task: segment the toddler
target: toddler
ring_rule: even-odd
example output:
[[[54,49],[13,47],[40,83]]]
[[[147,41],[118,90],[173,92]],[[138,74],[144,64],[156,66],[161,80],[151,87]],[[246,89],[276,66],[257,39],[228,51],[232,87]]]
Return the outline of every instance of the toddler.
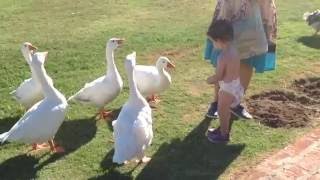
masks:
[[[220,122],[220,127],[212,131],[208,131],[208,138],[210,142],[217,143],[226,143],[229,141],[230,121],[231,114],[229,109],[235,107],[239,104],[244,93],[244,89],[241,84],[239,75],[240,73],[240,61],[238,53],[236,49],[233,44],[233,29],[232,25],[229,21],[225,20],[218,20],[209,27],[209,29],[207,33],[208,39],[212,41],[215,48],[222,50],[218,58],[216,73],[208,78],[207,81],[208,84],[212,84],[219,87],[218,100],[218,114]]]

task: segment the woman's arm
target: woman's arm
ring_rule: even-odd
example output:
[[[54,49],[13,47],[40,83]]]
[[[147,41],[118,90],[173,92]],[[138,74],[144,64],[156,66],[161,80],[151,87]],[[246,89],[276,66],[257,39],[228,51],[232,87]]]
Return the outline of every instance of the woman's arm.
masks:
[[[266,34],[267,39],[269,44],[271,43],[275,43],[276,38],[277,34],[277,18],[275,2],[274,0],[258,0],[259,6],[260,6],[261,16],[264,27]]]
[[[232,2],[224,0],[217,0],[216,6],[214,12],[213,18],[211,23],[213,23],[217,20],[222,19],[231,20],[232,14],[233,12],[231,8],[232,8],[231,4]]]

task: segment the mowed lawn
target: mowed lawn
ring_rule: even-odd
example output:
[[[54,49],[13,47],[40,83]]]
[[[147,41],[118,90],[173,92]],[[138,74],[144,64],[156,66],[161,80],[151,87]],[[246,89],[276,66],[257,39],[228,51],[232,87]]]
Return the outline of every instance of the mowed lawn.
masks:
[[[39,47],[39,51],[48,51],[49,55],[46,64],[47,71],[54,81],[56,87],[68,98],[86,83],[106,73],[105,56],[105,44],[110,37],[122,37],[126,39],[125,45],[115,53],[116,63],[125,82],[125,86],[120,96],[106,107],[117,112],[128,97],[128,85],[123,65],[124,56],[134,50],[137,51],[137,60],[139,64],[154,64],[159,55],[165,55],[175,62],[177,69],[171,72],[173,83],[169,90],[161,95],[162,100],[157,108],[153,110],[154,130],[154,141],[146,153],[153,158],[148,164],[130,164],[126,166],[117,166],[112,163],[113,148],[111,123],[94,120],[96,108],[77,104],[71,104],[65,121],[56,136],[57,141],[65,147],[67,151],[64,155],[55,155],[45,151],[34,154],[26,154],[30,146],[16,143],[6,143],[0,146],[0,179],[174,179],[207,179],[228,178],[235,171],[253,165],[272,152],[287,145],[296,137],[309,130],[310,126],[301,129],[269,128],[253,120],[239,120],[234,123],[231,142],[227,145],[213,145],[206,140],[205,133],[208,127],[216,125],[216,122],[203,118],[212,97],[212,88],[206,85],[204,79],[214,71],[211,66],[203,60],[203,50],[205,39],[205,33],[212,17],[215,1],[185,0],[93,0],[89,1],[73,0],[57,0],[53,1],[37,0],[0,0],[0,133],[7,131],[23,115],[24,109],[8,94],[13,90],[25,79],[30,77],[30,70],[23,58],[19,49],[22,42],[28,41]],[[248,95],[261,92],[262,90],[286,88],[292,80],[302,77],[320,77],[320,36],[310,37],[314,32],[302,19],[303,12],[320,8],[320,0],[277,0],[279,20],[278,54],[277,71],[254,76]]]

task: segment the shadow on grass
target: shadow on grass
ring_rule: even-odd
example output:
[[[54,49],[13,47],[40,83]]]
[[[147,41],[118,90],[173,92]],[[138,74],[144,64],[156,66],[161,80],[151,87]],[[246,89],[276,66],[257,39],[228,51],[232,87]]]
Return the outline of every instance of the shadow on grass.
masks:
[[[9,131],[12,127],[20,118],[20,116],[16,116],[12,117],[8,117],[1,119],[0,120],[0,134],[5,132]]]
[[[298,41],[299,42],[304,44],[305,46],[316,49],[320,49],[320,35],[317,35],[313,36],[304,36],[299,38]]]
[[[96,121],[93,116],[93,118],[88,119],[84,119],[74,120],[65,121],[59,129],[57,133],[55,138],[56,142],[64,148],[66,152],[61,154],[54,154],[50,156],[50,158],[45,161],[38,166],[38,170],[45,166],[63,157],[72,153],[84,145],[90,142],[95,136],[97,129],[96,125]]]
[[[112,157],[114,153],[114,149],[111,149],[106,155],[100,165],[103,170],[107,170],[107,172],[105,174],[98,176],[90,178],[88,179],[91,180],[128,180],[132,180],[133,178],[132,173],[137,166],[133,169],[130,171],[125,173],[121,172],[116,168],[122,166],[112,162]]]
[[[184,140],[176,139],[169,144],[163,144],[156,153],[152,156],[152,160],[147,164],[137,177],[137,179],[178,179],[217,179],[226,169],[241,153],[245,146],[244,144],[233,144],[227,145],[211,144],[205,136],[207,130],[211,120],[209,119],[204,119]]]
[[[102,180],[106,179],[119,180],[131,180],[135,178],[132,176],[132,172],[140,165],[138,164],[128,172],[124,173],[119,171],[117,168],[123,166],[112,162],[112,158],[114,153],[114,149],[111,149],[106,155],[102,161],[101,160],[100,166],[103,170],[107,170],[108,171],[104,174],[100,176],[90,178],[90,180]]]
[[[20,118],[20,116],[16,116],[12,117],[8,117],[1,119],[0,120],[0,134],[4,133],[9,131],[13,126]],[[5,143],[0,143],[0,149],[1,147],[1,146],[5,146],[5,145],[9,143],[7,142],[3,142]]]
[[[111,119],[107,121],[107,125],[110,131],[114,131],[113,130],[112,122],[117,119],[120,112],[122,108],[122,107],[119,108],[112,111],[112,115]]]
[[[38,169],[34,167],[38,164],[39,160],[37,158],[23,154],[24,155],[19,155],[9,159],[0,164],[0,179],[34,179],[36,176],[37,170]]]
[[[91,118],[92,119],[85,119],[73,120],[65,121],[60,128],[57,133],[55,138],[57,142],[65,148],[66,152],[62,154],[53,154],[47,159],[44,162],[38,163],[43,156],[39,157],[35,157],[26,155],[21,155],[13,157],[7,160],[0,164],[0,179],[6,179],[3,175],[9,179],[32,179],[32,177],[35,177],[36,172],[40,170],[45,166],[56,161],[61,158],[72,153],[78,149],[92,140],[95,136],[97,130],[96,123],[95,119]],[[2,128],[2,124],[0,124],[1,129]],[[15,178],[9,178],[11,177],[17,177]]]
[[[108,171],[109,172],[105,174],[97,177],[89,178],[89,180],[133,180],[133,177],[129,174],[124,174],[115,169],[112,169]]]
[[[100,165],[100,167],[104,170],[110,169],[114,169],[114,168],[118,167],[118,165],[112,162],[112,158],[114,153],[114,149],[113,149],[109,151],[101,162]]]
[[[103,180],[107,179],[118,180],[131,180],[135,178],[132,176],[132,172],[140,165],[138,163],[133,169],[128,172],[124,173],[119,171],[117,168],[122,166],[115,163],[113,163],[112,158],[113,158],[114,150],[114,148],[107,153],[102,161],[101,160],[100,166],[104,171],[108,171],[104,174],[99,176],[91,177],[90,180]],[[113,127],[112,124],[113,120],[116,120],[122,108],[121,106],[119,109],[113,110],[112,114],[114,115],[110,121],[107,121],[108,128],[112,131],[113,131]]]

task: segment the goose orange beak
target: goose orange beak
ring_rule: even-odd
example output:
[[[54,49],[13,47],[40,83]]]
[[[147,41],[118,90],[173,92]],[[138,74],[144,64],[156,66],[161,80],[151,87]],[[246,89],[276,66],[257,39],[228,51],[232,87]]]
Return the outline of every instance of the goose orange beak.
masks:
[[[175,65],[173,63],[169,62],[168,61],[167,68],[171,68],[175,69]]]
[[[38,48],[34,46],[31,44],[28,45],[29,50],[36,51]]]
[[[126,39],[118,39],[117,42],[119,46],[123,45],[123,44],[125,40]]]
[[[47,60],[48,54],[47,50],[46,52],[43,52],[43,54],[45,58],[45,60]]]

